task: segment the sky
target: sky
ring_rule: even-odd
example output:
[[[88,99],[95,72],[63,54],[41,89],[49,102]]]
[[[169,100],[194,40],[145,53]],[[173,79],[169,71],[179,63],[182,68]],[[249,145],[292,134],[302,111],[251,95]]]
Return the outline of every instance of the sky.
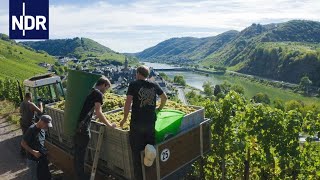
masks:
[[[50,13],[49,27],[50,39],[81,37],[85,37],[90,38],[118,52],[138,52],[155,45],[169,38],[190,36],[195,37],[203,37],[214,36],[229,30],[241,30],[253,23],[259,23],[263,24],[284,22],[294,19],[299,19],[320,21],[320,0],[133,0],[49,0],[50,5],[49,9]],[[8,34],[9,28],[8,21],[9,9],[9,0],[0,0],[0,32]]]

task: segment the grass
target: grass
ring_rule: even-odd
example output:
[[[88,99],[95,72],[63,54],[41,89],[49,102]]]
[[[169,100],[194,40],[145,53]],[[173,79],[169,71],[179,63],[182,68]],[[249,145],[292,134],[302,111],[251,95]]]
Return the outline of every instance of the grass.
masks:
[[[5,116],[7,115],[15,112],[16,108],[14,104],[14,103],[11,102],[7,100],[2,100],[4,101],[0,101],[0,116]]]
[[[20,123],[20,115],[16,114],[10,114],[7,119],[9,120],[7,121],[13,122],[15,124],[19,125]]]
[[[4,100],[0,101],[0,118],[4,118],[18,125],[20,122],[20,115],[18,110],[14,104],[14,103],[11,102],[7,100]]]
[[[232,85],[238,85],[244,88],[244,94],[247,99],[251,99],[255,95],[258,93],[266,93],[269,97],[272,103],[275,99],[280,99],[286,102],[292,100],[302,101],[305,105],[310,105],[314,104],[320,106],[320,98],[316,97],[307,97],[287,89],[283,89],[279,88],[253,81],[248,80],[247,78],[236,76],[232,76],[227,73],[223,75],[210,75],[207,77],[204,75],[199,74],[205,78],[193,76],[194,72],[178,72],[185,77],[187,83],[191,83],[187,87],[194,85],[199,82],[201,83],[203,80],[212,82],[214,85],[221,84],[225,81]],[[175,72],[165,72],[167,76],[172,77],[178,73]],[[191,76],[196,78],[190,78]]]
[[[41,62],[46,62],[52,64],[55,62],[54,58],[48,54],[42,53],[38,53],[32,50],[33,49],[28,49],[24,47],[13,42],[5,41],[0,39],[0,79],[9,78],[15,78],[21,80],[28,78],[37,74],[43,73],[48,70],[37,65]]]
[[[295,100],[300,100],[306,104],[308,105],[315,104],[320,106],[320,98],[314,97],[307,97],[297,93],[291,92],[293,91],[278,88],[261,84],[257,82],[254,82],[244,78],[240,77],[225,75],[225,76],[221,78],[235,86],[235,84],[236,84],[243,87],[244,89],[245,95],[247,98],[251,98],[255,95],[260,92],[267,94],[272,102],[276,99],[280,99],[286,102],[286,101]]]

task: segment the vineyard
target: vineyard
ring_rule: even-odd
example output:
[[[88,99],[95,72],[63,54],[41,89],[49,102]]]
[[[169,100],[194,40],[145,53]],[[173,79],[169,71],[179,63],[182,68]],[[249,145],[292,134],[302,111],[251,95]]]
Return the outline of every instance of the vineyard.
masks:
[[[320,114],[319,110],[310,111],[310,110],[304,112],[300,109],[296,109],[287,111],[260,104],[255,104],[248,101],[240,95],[231,90],[225,97],[215,101],[208,100],[201,102],[205,108],[206,117],[213,120],[212,129],[212,150],[204,159],[202,163],[194,165],[195,173],[191,174],[192,179],[201,176],[206,179],[307,179],[320,179],[320,143],[315,141],[312,137],[320,133]],[[299,141],[299,134],[309,135],[304,144]]]
[[[0,62],[1,66],[0,67],[0,79],[10,78],[14,78],[22,80],[35,75],[47,72],[46,68],[41,67],[37,64],[44,62],[54,64],[55,62],[54,58],[43,51],[37,51],[31,48],[23,46],[22,44],[9,40],[9,37],[5,35],[0,33]]]
[[[320,179],[320,143],[315,141],[315,136],[320,136],[320,110],[315,107],[302,107],[293,105],[286,107],[272,107],[266,104],[254,103],[246,99],[241,95],[233,91],[231,91],[219,99],[212,98],[208,99],[198,97],[191,102],[205,107],[205,113],[206,117],[212,119],[212,151],[200,162],[193,164],[194,172],[188,176],[193,179],[201,176],[205,179]],[[17,89],[17,82],[8,78],[0,81],[0,100],[5,99],[19,104],[19,97]],[[103,109],[104,113],[124,106],[124,97],[116,95],[107,92],[104,97]],[[187,114],[195,110],[191,108],[169,100],[165,108],[181,110]],[[123,117],[123,111],[119,111],[118,113],[106,114],[107,119],[113,122],[119,123]],[[54,106],[59,109],[64,109],[64,100]],[[303,144],[299,139],[300,135],[308,136]],[[129,130],[129,124],[125,124],[125,130]]]
[[[8,100],[15,103],[17,106],[20,103],[20,99],[19,94],[17,81],[16,80],[8,79],[10,78],[5,78],[4,80],[0,79],[0,100]]]

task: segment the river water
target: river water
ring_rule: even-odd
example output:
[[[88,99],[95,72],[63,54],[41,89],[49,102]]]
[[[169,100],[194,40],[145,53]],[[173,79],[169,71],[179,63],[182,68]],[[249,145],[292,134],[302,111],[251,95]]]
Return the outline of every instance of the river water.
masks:
[[[189,71],[163,71],[168,77],[172,79],[177,75],[183,75],[185,79],[185,80],[188,85],[198,89],[203,90],[203,88],[202,86],[204,82],[212,82],[213,85],[219,84],[223,83],[224,79],[223,75],[213,75],[207,76]],[[157,63],[143,62],[146,66],[155,68],[156,69],[168,69],[176,67],[166,64]]]
[[[251,98],[255,95],[260,92],[266,93],[270,98],[271,102],[277,99],[282,99],[283,101],[296,100],[302,101],[306,104],[320,104],[319,98],[313,97],[305,97],[299,94],[286,90],[278,88],[267,86],[259,83],[253,82],[243,78],[239,78],[228,75],[215,75],[215,74],[207,76],[189,71],[164,71],[169,77],[173,79],[175,75],[183,75],[188,85],[194,87],[198,89],[203,90],[202,86],[204,82],[209,81],[214,85],[221,84],[225,81],[232,85],[236,85],[240,86],[244,88],[245,96],[247,99]],[[158,68],[170,68],[171,66],[167,64],[151,63],[145,62],[146,65],[151,67]]]

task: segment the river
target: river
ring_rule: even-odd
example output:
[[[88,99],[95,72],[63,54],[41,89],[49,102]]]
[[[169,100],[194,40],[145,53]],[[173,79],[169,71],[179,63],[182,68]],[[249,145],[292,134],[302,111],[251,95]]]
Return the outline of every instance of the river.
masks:
[[[219,84],[223,83],[223,75],[213,75],[207,76],[189,71],[166,71],[164,72],[169,78],[173,79],[175,75],[183,75],[185,79],[186,83],[188,85],[198,89],[203,90],[203,88],[202,86],[204,82],[212,82],[213,85]],[[168,69],[176,67],[166,64],[157,63],[143,62],[146,66],[155,68],[156,69],[160,68],[161,69]]]
[[[275,87],[267,86],[263,84],[255,82],[251,82],[250,80],[243,78],[236,77],[228,75],[215,75],[215,74],[207,76],[200,74],[188,71],[164,71],[168,76],[173,79],[175,75],[183,75],[188,85],[198,89],[203,90],[202,86],[204,82],[208,81],[215,85],[223,83],[225,81],[232,85],[236,85],[240,86],[244,88],[245,97],[249,99],[258,93],[262,92],[267,94],[270,98],[271,102],[277,99],[280,99],[286,102],[286,101],[293,100],[302,101],[306,104],[315,104],[320,105],[320,99],[315,97],[306,97],[300,94],[294,93],[294,92]],[[157,68],[170,68],[174,67],[167,64],[155,63],[144,62],[146,66]]]

